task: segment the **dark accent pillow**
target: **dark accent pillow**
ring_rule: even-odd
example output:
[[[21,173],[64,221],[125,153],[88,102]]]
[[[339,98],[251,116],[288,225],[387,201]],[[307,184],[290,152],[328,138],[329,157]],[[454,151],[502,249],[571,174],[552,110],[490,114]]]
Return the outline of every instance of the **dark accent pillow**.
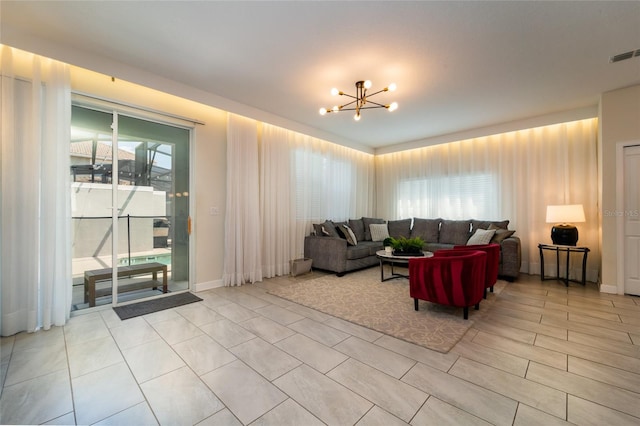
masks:
[[[495,226],[495,229],[507,229],[509,224],[509,220],[497,221],[488,221],[476,220],[472,220],[472,232],[478,229],[483,229],[487,230],[492,228],[490,228],[491,225]]]
[[[326,220],[322,225],[322,230],[321,228],[322,235],[332,237],[338,237],[340,236],[337,231],[336,226],[332,221],[328,220]]]
[[[431,219],[413,218],[413,226],[411,230],[411,238],[420,237],[423,241],[428,242],[434,243],[438,242],[439,236],[440,222],[443,220],[439,218],[435,219]]]
[[[348,244],[349,245],[356,246],[358,242],[352,229],[345,223],[344,223],[339,226],[339,228],[342,232]]]
[[[459,245],[465,245],[471,235],[470,227],[471,225],[471,220],[442,220],[440,228],[439,243]]]
[[[346,235],[345,234],[342,226],[345,225],[347,225],[347,222],[332,222],[334,223],[336,232],[338,237],[345,239],[346,239]]]
[[[354,233],[358,241],[364,241],[365,239],[365,235],[364,224],[362,219],[349,219],[349,226]]]
[[[500,228],[492,224],[492,225],[489,226],[489,230],[495,229],[495,233],[491,240],[491,243],[495,243],[499,244],[504,240],[507,238],[511,237],[515,232],[515,230],[509,230]]]
[[[409,238],[411,235],[411,226],[412,218],[397,220],[393,221],[389,221],[388,224],[389,235],[394,238],[402,237]]]
[[[373,224],[383,224],[387,222],[383,219],[377,218],[370,218],[364,217],[362,218],[364,229],[364,240],[367,241],[371,241],[372,239],[370,231],[370,225]]]
[[[322,231],[323,224],[313,224],[314,234],[318,236],[324,236],[324,235]]]

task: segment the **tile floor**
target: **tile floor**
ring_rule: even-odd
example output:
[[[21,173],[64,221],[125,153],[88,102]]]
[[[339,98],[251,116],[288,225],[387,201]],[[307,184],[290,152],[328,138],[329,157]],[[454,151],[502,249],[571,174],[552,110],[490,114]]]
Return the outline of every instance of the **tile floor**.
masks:
[[[450,353],[442,354],[392,338],[267,294],[269,286],[290,284],[293,280],[313,278],[319,272],[296,278],[284,277],[238,288],[224,288],[198,293],[205,301],[121,322],[110,308],[72,318],[66,326],[32,334],[24,333],[1,339],[1,369],[0,424],[223,425],[417,425],[438,424],[552,425],[568,423],[584,425],[639,425],[640,419],[640,298],[602,294],[591,284],[586,288],[574,283],[568,289],[556,281],[539,282],[539,277],[524,275],[499,293],[488,317],[474,326]]]

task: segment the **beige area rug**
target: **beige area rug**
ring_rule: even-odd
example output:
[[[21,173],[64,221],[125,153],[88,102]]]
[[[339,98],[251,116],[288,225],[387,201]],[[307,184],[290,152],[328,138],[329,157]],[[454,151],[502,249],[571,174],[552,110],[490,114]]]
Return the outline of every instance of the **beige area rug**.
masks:
[[[409,286],[408,279],[402,278],[380,282],[380,268],[374,267],[365,270],[349,273],[342,277],[327,275],[287,285],[269,288],[269,293],[348,321],[433,350],[446,353],[458,342],[475,322],[483,318],[507,282],[499,280],[494,287],[495,293],[488,293],[488,298],[480,303],[480,311],[475,311],[471,306],[468,320],[463,319],[462,308],[456,308],[439,305],[420,300],[418,312],[414,311],[414,301],[409,295]],[[385,269],[385,277],[390,272]]]

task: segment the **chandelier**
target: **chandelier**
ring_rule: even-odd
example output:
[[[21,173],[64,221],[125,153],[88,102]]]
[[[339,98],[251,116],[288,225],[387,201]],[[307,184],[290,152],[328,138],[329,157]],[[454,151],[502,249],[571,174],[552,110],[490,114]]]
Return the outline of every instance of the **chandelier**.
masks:
[[[335,96],[336,95],[345,96],[354,99],[354,100],[340,106],[336,105],[331,108],[320,108],[319,112],[322,116],[328,113],[351,110],[355,111],[354,120],[359,121],[361,117],[361,110],[366,109],[381,108],[385,108],[390,111],[395,111],[399,105],[395,102],[388,104],[383,104],[372,101],[369,98],[380,93],[390,91],[394,91],[396,87],[395,83],[393,83],[383,89],[367,95],[367,90],[370,89],[372,84],[370,80],[358,81],[355,83],[356,89],[356,94],[354,97],[335,88],[331,89],[331,94]]]

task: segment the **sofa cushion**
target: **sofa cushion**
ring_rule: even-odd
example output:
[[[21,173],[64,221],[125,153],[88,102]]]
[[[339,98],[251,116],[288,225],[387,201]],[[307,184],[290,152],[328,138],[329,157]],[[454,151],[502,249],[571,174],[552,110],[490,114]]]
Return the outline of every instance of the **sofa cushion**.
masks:
[[[366,244],[359,245],[353,246],[348,246],[346,253],[347,260],[352,260],[361,259],[370,256],[370,247]]]
[[[493,225],[497,229],[507,229],[509,224],[509,220],[497,221],[488,221],[476,220],[472,220],[472,230],[474,233],[476,229],[491,229],[490,226]]]
[[[438,242],[439,237],[439,233],[440,223],[443,219],[430,219],[414,218],[413,222],[413,226],[411,230],[411,238],[420,237],[423,241],[428,242]]]
[[[499,244],[504,240],[507,238],[511,237],[515,232],[514,230],[511,230],[499,228],[492,224],[492,225],[489,226],[490,231],[491,229],[495,230],[495,233],[491,240],[491,243],[495,243]]]
[[[370,226],[371,238],[373,242],[381,242],[385,240],[385,239],[389,237],[388,224],[371,224]]]
[[[389,235],[394,238],[403,237],[409,238],[411,235],[411,225],[412,219],[406,219],[391,221],[388,222],[388,227]]]
[[[466,245],[485,245],[490,243],[492,238],[495,234],[496,231],[493,229],[491,230],[477,229],[476,230],[466,243]]]
[[[442,220],[440,228],[439,243],[459,245],[465,245],[470,236],[470,230],[471,220]]]
[[[362,219],[349,219],[349,226],[355,235],[358,241],[364,241],[365,239],[364,224]]]
[[[364,240],[369,241],[371,241],[370,225],[373,224],[382,224],[387,222],[383,219],[377,218],[371,218],[363,217],[362,219],[364,227]]]

